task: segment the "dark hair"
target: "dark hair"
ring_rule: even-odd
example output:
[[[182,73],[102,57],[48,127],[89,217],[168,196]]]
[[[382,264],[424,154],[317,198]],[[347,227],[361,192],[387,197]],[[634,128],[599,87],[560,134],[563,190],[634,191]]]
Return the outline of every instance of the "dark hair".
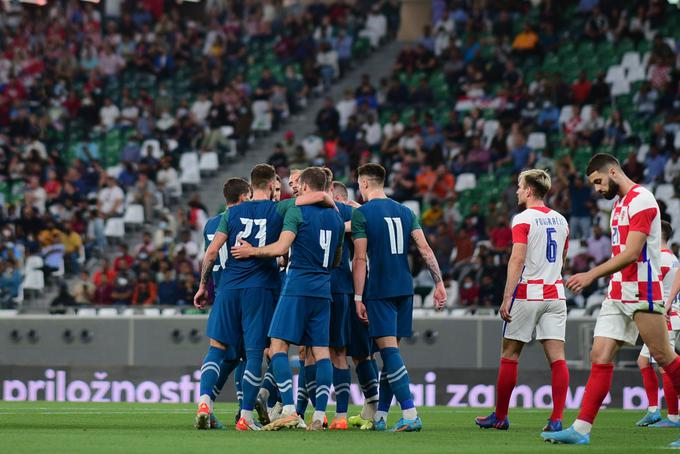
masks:
[[[621,168],[620,162],[612,155],[604,153],[596,153],[590,160],[587,167],[586,171],[586,175],[588,176],[597,171],[603,170],[605,167],[609,167],[613,166]]]
[[[332,185],[334,193],[338,194],[345,199],[349,199],[349,195],[346,186],[341,182],[337,181],[333,181]]]
[[[672,226],[669,222],[662,220],[661,223],[661,227],[662,239],[665,243],[666,242],[671,238],[673,234],[673,230]]]
[[[312,190],[319,191],[324,191],[326,187],[327,174],[322,168],[318,167],[309,167],[302,171],[299,178],[299,185],[301,186],[305,184],[309,185]]]
[[[276,179],[276,172],[273,166],[266,164],[259,164],[254,166],[251,172],[250,178],[253,189],[266,189],[267,185],[271,182]]]
[[[384,184],[386,173],[385,169],[381,165],[372,163],[366,163],[368,164],[361,165],[358,169],[358,177],[365,177],[378,183]]]
[[[251,190],[250,186],[246,180],[242,178],[231,178],[226,181],[223,187],[223,194],[227,203],[231,204],[239,202],[240,198],[243,194],[250,194]]]
[[[327,167],[321,167],[324,172],[326,176],[326,183],[323,189],[327,191],[331,188],[333,180],[333,173],[331,169]]]

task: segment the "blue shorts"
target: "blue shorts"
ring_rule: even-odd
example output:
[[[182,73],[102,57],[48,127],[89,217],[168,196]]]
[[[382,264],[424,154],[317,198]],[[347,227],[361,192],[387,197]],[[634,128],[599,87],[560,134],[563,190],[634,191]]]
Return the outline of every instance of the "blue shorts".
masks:
[[[269,330],[269,337],[283,340],[291,344],[309,346],[329,346],[329,333],[331,306],[331,300],[307,296],[284,296],[280,297],[275,309]]]
[[[349,300],[350,298],[350,294],[334,293],[333,292],[332,297],[330,323],[330,333],[329,346],[337,348],[343,348],[349,346],[350,336]]]
[[[389,298],[369,300],[365,301],[369,322],[369,334],[371,338],[394,336],[400,338],[412,336],[413,295]]]
[[[267,331],[271,322],[275,302],[274,298],[275,292],[271,289],[255,288],[247,289],[222,289],[217,293],[216,298],[208,319],[207,336],[224,344],[232,346],[238,351],[244,351],[250,349],[265,349],[268,344]]]
[[[350,336],[349,341],[347,355],[356,358],[367,358],[376,350],[369,336],[369,330],[367,325],[361,322],[356,313],[356,305],[352,297],[348,305],[349,315]]]

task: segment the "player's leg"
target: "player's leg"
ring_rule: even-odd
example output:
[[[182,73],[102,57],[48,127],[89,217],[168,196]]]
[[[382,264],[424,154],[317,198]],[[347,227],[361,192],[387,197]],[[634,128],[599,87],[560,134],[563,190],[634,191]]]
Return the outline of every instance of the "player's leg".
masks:
[[[300,346],[299,349],[298,384],[296,410],[299,416],[304,419],[309,400],[309,394],[308,396],[305,363],[306,350],[304,346]]]
[[[231,353],[229,354],[230,359],[223,360],[220,369],[220,374],[213,389],[214,396],[212,414],[211,412],[210,421],[211,429],[223,429],[226,427],[216,418],[214,407],[214,403],[221,392],[230,374],[237,368],[240,363],[240,359],[234,358],[235,354]]]
[[[506,431],[509,427],[509,422],[507,417],[510,399],[517,381],[518,360],[525,343],[519,340],[503,338],[502,343],[500,365],[497,378],[496,393],[496,405],[495,412],[486,417],[476,417],[475,422],[480,428],[493,428]]]
[[[234,373],[234,384],[236,392],[238,407],[236,418],[236,423],[240,417],[240,413],[242,408],[243,400],[243,378],[245,370],[245,364],[246,366],[245,358],[241,357],[238,363]]]
[[[201,368],[200,393],[196,418],[195,425],[197,429],[202,430],[210,429],[210,416],[213,412],[213,403],[215,399],[214,390],[219,378],[223,361],[228,360],[228,349],[226,345],[214,339],[210,339],[210,345]]]
[[[550,300],[538,304],[543,308],[536,324],[536,338],[542,343],[546,357],[551,368],[551,380],[553,407],[552,412],[543,431],[552,432],[562,431],[562,417],[569,385],[569,373],[565,357],[565,341],[567,310],[565,300]]]
[[[360,321],[356,313],[356,307],[352,298],[350,298],[349,308],[350,332],[348,349],[348,353],[352,358],[360,387],[364,396],[364,403],[360,414],[353,416],[348,419],[348,423],[353,426],[370,428],[372,425],[373,419],[377,410],[378,396],[378,380],[379,372],[374,358],[371,351],[371,342],[368,331],[368,327]]]
[[[306,306],[305,335],[308,344],[312,348],[307,350],[307,356],[311,352],[316,364],[316,399],[312,422],[307,430],[322,430],[326,423],[326,410],[333,378],[333,367],[330,359],[329,342],[329,334],[331,307],[331,301],[312,298],[308,298]]]
[[[316,408],[316,404],[317,382],[316,378],[317,372],[317,367],[313,349],[305,347],[300,347],[305,350],[305,353],[304,373],[305,375],[305,386],[309,400],[314,408]]]
[[[278,397],[278,390],[276,387],[271,365],[271,354],[269,348],[266,348],[264,352],[264,362],[266,371],[263,378],[262,386],[259,391],[256,401],[256,410],[258,413],[260,423],[264,425],[269,424],[271,421],[269,414],[270,410],[269,403],[270,396],[275,401]],[[275,405],[272,402],[272,407]]]
[[[656,372],[651,360],[651,356],[648,347],[644,344],[637,359],[637,364],[641,373],[643,384],[648,400],[648,408],[646,413],[643,418],[635,424],[642,427],[654,424],[661,420],[660,410],[658,406],[658,394],[659,384]]]
[[[333,300],[331,304],[330,333],[330,350],[331,360],[333,367],[333,386],[335,391],[336,407],[336,412],[335,417],[330,427],[331,430],[346,430],[348,426],[347,421],[347,412],[350,396],[351,374],[347,358],[347,346],[349,342],[349,319],[348,315],[349,303],[349,295],[345,294],[333,294]]]
[[[663,369],[660,369],[662,376],[662,380],[664,393],[664,397],[668,410],[667,418],[664,419],[655,424],[648,426],[655,428],[673,427],[676,428],[680,427],[680,418],[678,414],[678,395],[671,381]],[[674,352],[678,331],[669,331],[669,340],[671,348]]]

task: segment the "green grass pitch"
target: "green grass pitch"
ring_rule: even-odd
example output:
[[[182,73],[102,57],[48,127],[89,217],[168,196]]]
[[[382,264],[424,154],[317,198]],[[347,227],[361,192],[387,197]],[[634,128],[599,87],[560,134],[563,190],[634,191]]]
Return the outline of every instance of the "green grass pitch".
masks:
[[[348,454],[371,453],[425,453],[460,452],[481,453],[584,452],[591,453],[602,452],[613,453],[648,452],[666,448],[670,442],[680,438],[680,430],[635,428],[634,424],[642,412],[614,410],[601,411],[589,447],[548,445],[540,440],[539,433],[548,415],[546,411],[510,409],[511,430],[505,432],[478,429],[473,422],[473,416],[487,414],[485,409],[426,408],[419,411],[425,427],[421,433],[376,433],[359,431],[312,433],[301,431],[238,433],[233,428],[234,405],[217,403],[217,415],[229,428],[223,431],[196,431],[193,427],[194,406],[162,404],[104,404],[44,402],[0,402],[0,453],[173,453],[177,452],[212,453],[250,452],[295,454],[302,453],[341,453]],[[393,411],[389,423],[395,422],[399,411]],[[566,421],[571,422],[576,414],[568,411]]]

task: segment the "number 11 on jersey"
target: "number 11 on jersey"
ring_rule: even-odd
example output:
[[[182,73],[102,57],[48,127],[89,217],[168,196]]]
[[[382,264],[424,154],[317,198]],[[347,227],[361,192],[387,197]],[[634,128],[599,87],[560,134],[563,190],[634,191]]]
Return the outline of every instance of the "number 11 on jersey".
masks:
[[[402,222],[401,218],[395,217],[385,217],[384,219],[387,224],[388,232],[390,243],[391,254],[404,254],[404,243]]]

